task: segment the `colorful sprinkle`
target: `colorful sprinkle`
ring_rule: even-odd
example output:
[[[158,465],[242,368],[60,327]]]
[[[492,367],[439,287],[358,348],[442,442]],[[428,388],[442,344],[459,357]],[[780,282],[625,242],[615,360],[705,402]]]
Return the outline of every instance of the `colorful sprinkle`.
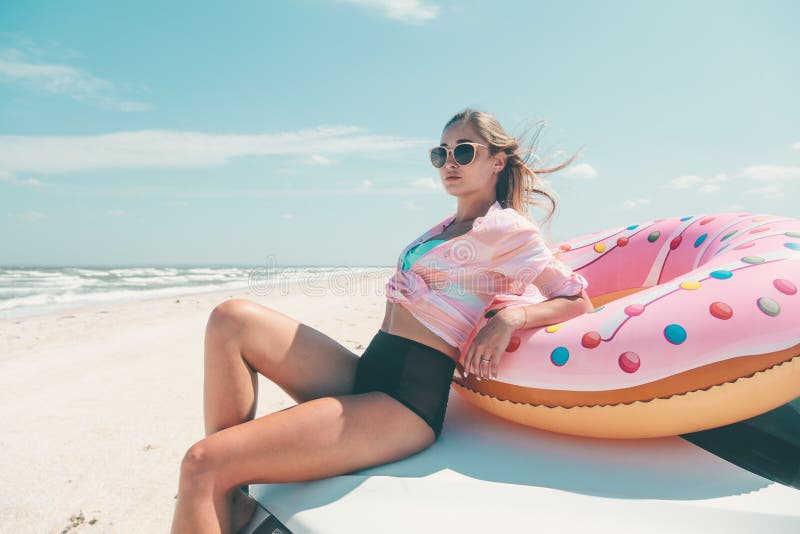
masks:
[[[732,272],[728,270],[715,270],[710,273],[710,276],[717,279],[728,279],[732,277]]]
[[[708,235],[709,234],[705,233],[701,235],[695,240],[693,247],[696,248],[698,247],[704,242]]]
[[[786,236],[796,238],[800,238],[800,232],[792,231],[789,231],[785,232],[785,234]]]
[[[785,247],[794,250],[800,250],[800,243],[789,242],[784,244]]]
[[[773,281],[774,287],[782,293],[789,295],[793,295],[797,293],[797,288],[791,281],[784,279],[777,279]]]
[[[757,301],[758,308],[765,314],[773,317],[778,315],[780,312],[780,305],[774,300],[768,297],[760,297]]]
[[[596,313],[604,309],[605,305],[601,305],[603,306],[598,307],[591,311],[586,313]]]
[[[596,243],[593,248],[594,248],[595,251],[601,253],[605,251],[606,250],[606,246],[605,243],[601,243],[603,242],[599,243]]]
[[[714,220],[716,218],[713,216],[709,217],[707,217],[702,220],[699,224],[702,225],[704,225]]]
[[[651,243],[657,241],[660,236],[660,231],[654,231],[649,234],[647,240]]]
[[[563,251],[567,251],[571,249],[571,245],[567,244],[563,244],[558,247]]]
[[[563,323],[558,323],[560,324],[550,325],[545,328],[545,332],[551,333],[555,332],[559,330],[563,327]]]
[[[626,228],[628,230],[632,230],[636,229],[639,225],[637,224],[633,224],[635,225],[631,225]]]
[[[519,348],[521,341],[521,339],[517,336],[512,336],[508,345],[506,349],[506,352],[513,352]]]
[[[752,264],[757,264],[762,263],[765,261],[763,257],[757,256],[746,256],[741,258],[741,261],[745,263]]]
[[[717,301],[711,304],[709,308],[711,315],[719,319],[726,320],[730,319],[733,314],[732,308],[727,304],[723,302]]]
[[[765,227],[758,228],[754,229],[749,232],[750,234],[754,234],[766,231],[770,229],[770,228],[765,226]]]
[[[624,312],[629,316],[638,316],[644,312],[645,308],[642,304],[632,304],[624,307]]]
[[[730,232],[720,239],[721,242],[726,240],[738,232],[738,230],[734,230]]]
[[[627,245],[629,241],[629,238],[624,236],[617,239],[617,244],[619,247],[623,247]]]
[[[754,241],[749,243],[745,243],[732,248],[732,250],[739,250],[751,247],[755,245]]]
[[[601,337],[598,331],[590,331],[585,333],[582,337],[581,342],[582,346],[586,348],[595,348],[599,345],[601,341]]]
[[[640,357],[634,352],[628,351],[621,354],[618,360],[619,367],[626,373],[631,373],[635,372],[639,369],[640,365]]]
[[[556,348],[551,352],[550,359],[553,364],[557,366],[562,366],[566,364],[569,358],[569,350],[565,347],[561,346]]]
[[[677,324],[669,324],[664,330],[664,334],[667,340],[671,343],[677,345],[682,343],[686,340],[687,334],[685,329],[681,326]]]
[[[679,247],[679,246],[682,241],[682,236],[680,235],[676,237],[670,242],[670,250],[674,250]]]
[[[483,316],[486,318],[490,318],[497,314],[500,310],[501,309],[492,309],[494,310],[490,310]]]
[[[695,216],[686,216],[682,218],[681,217],[680,222],[682,222],[689,220]]]
[[[697,281],[689,280],[683,282],[678,286],[682,288],[682,289],[691,290],[695,290],[700,288],[701,287],[701,283]]]

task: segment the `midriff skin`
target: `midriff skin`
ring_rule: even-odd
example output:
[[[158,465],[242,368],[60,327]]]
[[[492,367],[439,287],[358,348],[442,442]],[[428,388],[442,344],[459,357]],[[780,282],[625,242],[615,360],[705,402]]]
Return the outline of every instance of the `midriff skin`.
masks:
[[[401,304],[387,300],[385,316],[381,328],[384,332],[414,340],[429,346],[446,354],[457,363],[460,355],[459,349],[450,345],[420,322]]]
[[[401,304],[393,302],[387,299],[385,317],[381,329],[387,333],[404,337],[417,341],[447,354],[454,361],[458,362],[460,355],[459,349],[449,344],[419,321]],[[440,239],[451,240],[464,234],[471,229],[474,219],[453,224],[439,235],[431,237],[427,240]]]

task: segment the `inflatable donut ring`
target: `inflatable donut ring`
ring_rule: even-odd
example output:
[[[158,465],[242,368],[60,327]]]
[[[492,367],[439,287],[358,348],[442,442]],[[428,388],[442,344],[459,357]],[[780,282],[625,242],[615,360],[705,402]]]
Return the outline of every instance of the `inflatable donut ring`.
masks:
[[[454,379],[454,388],[473,404],[496,415],[525,425],[562,433],[608,438],[638,438],[677,435],[726,425],[767,412],[800,396],[800,219],[764,214],[721,213],[652,221],[596,232],[561,243],[553,251],[558,258],[589,281],[588,293],[596,309],[560,324],[515,331],[500,364],[496,380]],[[466,347],[495,312],[515,302],[509,296],[497,295],[467,340]]]

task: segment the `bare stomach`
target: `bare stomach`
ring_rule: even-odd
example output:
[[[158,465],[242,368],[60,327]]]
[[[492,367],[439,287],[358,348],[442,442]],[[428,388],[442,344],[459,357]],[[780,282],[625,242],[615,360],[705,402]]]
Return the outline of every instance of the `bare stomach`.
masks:
[[[457,362],[460,355],[459,349],[450,345],[420,322],[404,307],[400,304],[387,300],[385,316],[381,329],[387,333],[400,336],[417,341],[440,351],[446,354],[452,359]]]

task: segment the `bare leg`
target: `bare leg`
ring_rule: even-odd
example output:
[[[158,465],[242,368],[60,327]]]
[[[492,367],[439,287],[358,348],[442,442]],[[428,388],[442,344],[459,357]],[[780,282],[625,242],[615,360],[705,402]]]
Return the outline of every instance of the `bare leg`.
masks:
[[[258,372],[270,379],[299,402],[329,395],[346,394],[352,392],[358,356],[324,334],[270,308],[242,299],[231,299],[217,306],[211,314],[206,328],[204,367],[204,416],[206,436],[254,419],[257,403]],[[172,531],[181,531],[184,518],[204,508],[207,512],[198,512],[197,520],[207,521],[209,505],[217,518],[215,522],[239,527],[247,522],[256,509],[247,499],[239,499],[235,492],[225,495],[202,495],[180,482]]]
[[[253,419],[256,410],[257,390],[257,371],[279,386],[298,402],[326,396],[344,395],[352,392],[359,357],[328,336],[277,311],[247,300],[233,299],[216,306],[206,327],[204,369],[204,410],[206,435]]]
[[[181,466],[180,492],[172,533],[188,532],[209,533],[228,532],[229,518],[224,511],[228,491],[244,483],[272,483],[314,480],[339,475],[405,458],[422,450],[434,443],[434,432],[421,418],[397,401],[381,391],[361,394],[319,398],[222,430],[196,443],[188,450]],[[181,507],[191,508],[191,513],[182,513]]]

